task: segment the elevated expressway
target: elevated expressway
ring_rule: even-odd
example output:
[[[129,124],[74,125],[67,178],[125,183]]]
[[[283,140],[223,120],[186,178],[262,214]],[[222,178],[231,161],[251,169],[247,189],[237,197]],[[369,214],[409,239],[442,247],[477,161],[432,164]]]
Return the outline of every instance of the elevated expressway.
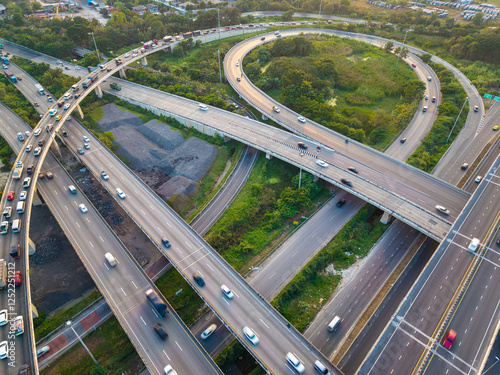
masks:
[[[336,369],[268,304],[252,289],[244,281],[222,258],[159,198],[155,195],[121,164],[108,165],[109,160],[98,154],[100,150],[89,150],[81,158],[95,171],[119,169],[121,176],[117,179],[110,182],[110,191],[120,186],[128,196],[120,203],[127,210],[149,237],[160,247],[160,237],[167,235],[171,241],[173,247],[164,252],[180,272],[218,316],[223,320],[230,330],[268,371],[277,374],[286,374],[291,370],[285,359],[286,352],[293,352],[303,361],[306,368],[311,373],[314,361],[318,359],[325,363],[332,373],[339,373]],[[67,100],[70,105],[69,110],[63,111],[61,120],[55,123],[51,131],[42,133],[36,140],[45,139],[46,143],[40,156],[34,159],[35,167],[32,184],[35,184],[42,164],[52,140],[52,135],[59,131],[71,111],[75,109],[78,103],[95,88],[99,93],[98,80],[95,80],[86,91],[78,90],[80,97],[76,100]],[[251,326],[260,338],[259,346],[254,347],[243,337],[242,330],[243,326]],[[223,282],[235,292],[235,298],[229,302],[223,297],[219,287]],[[193,282],[192,276],[195,271],[204,276],[206,284],[203,288]],[[100,81],[122,68],[114,66],[109,72],[98,72]],[[42,129],[54,120],[45,114],[37,127]],[[27,199],[27,208],[31,208],[34,190],[32,186]],[[21,153],[17,158],[26,164],[28,160],[27,153]],[[35,140],[32,134],[26,143],[31,143]],[[122,58],[126,64],[135,59]],[[27,209],[25,217],[29,217],[30,213]]]
[[[43,172],[50,171],[55,175],[53,180],[40,181],[37,187],[66,235],[128,336],[151,374],[163,374],[164,365],[170,364],[180,373],[223,374],[172,308],[169,307],[170,315],[165,318],[160,318],[146,298],[144,292],[151,288],[157,289],[97,211],[80,190],[75,194],[71,194],[68,189],[69,185],[78,186],[50,152],[43,163]],[[16,136],[17,132],[32,130],[24,121],[5,107],[0,104],[0,131],[16,153],[24,153],[27,143],[21,143]],[[16,364],[12,367],[17,375],[18,366],[28,362],[30,351],[20,350],[30,343],[26,334],[17,337]],[[153,330],[154,323],[161,323],[169,335],[168,341],[162,342]],[[104,258],[104,252],[111,252],[117,259],[119,264],[114,268],[110,268]],[[93,150],[96,155],[108,150],[95,139],[90,136]],[[73,126],[75,130],[68,138],[72,138],[74,143],[82,140],[83,134]],[[121,178],[118,170],[109,171],[110,183]],[[6,361],[2,361],[0,373],[7,374],[10,367]],[[34,86],[29,82],[31,78],[25,76],[21,84],[26,87]],[[78,207],[82,203],[90,210],[83,214]],[[0,330],[0,340],[5,340],[4,333],[8,330]],[[3,247],[5,239],[3,235],[0,240]],[[99,171],[93,170],[94,175],[99,176]],[[7,305],[2,299],[2,308]],[[18,299],[23,294],[16,293]],[[8,252],[5,258],[9,259]]]
[[[214,119],[217,124],[220,124],[219,116],[210,116],[214,112],[224,112],[210,108],[208,112],[202,113],[197,108],[197,103],[194,103],[186,110],[185,106],[183,113],[195,121],[199,122],[217,129],[220,133],[253,145],[259,144],[264,146],[256,147],[268,152],[268,154],[282,158],[298,166],[303,165],[304,169],[308,170],[317,175],[319,175],[333,183],[339,184],[338,180],[348,172],[337,167],[331,174],[332,168],[318,172],[318,168],[315,164],[316,155],[305,153],[309,158],[304,161],[300,161],[298,155],[298,150],[295,146],[297,141],[301,139],[275,129],[263,126],[257,123],[252,124],[253,129],[243,128],[245,129],[238,129],[242,122],[249,122],[243,119],[238,121],[238,124],[234,124],[234,129],[227,132],[220,130],[216,124],[210,124]],[[420,213],[429,214],[432,218],[432,225],[435,230],[441,232],[433,234],[434,238],[444,234],[450,223],[445,219],[427,210],[417,211],[417,217]],[[371,181],[367,181],[356,176],[350,176],[354,183],[354,188],[357,194],[370,201],[362,192],[366,192],[370,195],[370,190],[375,190],[374,185]],[[411,210],[416,208],[412,202],[400,203],[397,208],[400,212],[404,210],[409,217],[416,213]],[[333,156],[336,156],[336,161],[338,165],[338,155],[327,148],[321,148],[321,158],[331,163]],[[388,199],[380,198],[388,191],[378,188],[379,192],[377,198],[386,205],[376,204],[382,207],[391,206],[391,202],[387,202]],[[345,157],[344,164],[344,168],[351,165],[355,166],[358,169],[364,171],[364,167],[357,164],[351,159]],[[381,178],[381,172],[375,171],[367,170],[365,177],[368,176]],[[455,201],[460,200],[465,201],[467,196],[453,189],[450,189],[461,199],[455,199]],[[101,76],[99,72],[99,82],[111,74],[115,72],[119,68],[114,68],[109,72]],[[416,192],[417,200],[420,198],[429,198],[429,196],[420,192]],[[460,208],[458,204],[455,209],[451,203],[446,206],[456,211],[452,213],[456,215]],[[433,201],[430,205],[439,204],[446,204],[444,197],[439,202]],[[415,224],[413,219],[412,224],[425,232],[422,228],[429,224],[425,222],[423,226]],[[67,114],[76,106],[76,101],[72,101],[72,106]],[[47,123],[47,116],[45,116],[41,123]],[[86,91],[79,99],[81,100],[89,91]],[[279,153],[271,150],[277,146]],[[397,184],[390,187],[395,188],[399,191]],[[181,272],[185,277],[189,279],[189,275]],[[450,188],[443,184],[444,189]],[[123,62],[130,63],[132,59]],[[249,138],[246,133],[253,135]],[[95,82],[93,87],[97,87]],[[355,143],[350,143],[347,147]],[[396,196],[396,200],[401,199]],[[216,113],[221,116],[224,114]],[[345,164],[346,161],[351,164]],[[450,194],[445,196],[449,198]],[[420,199],[422,202],[426,199]],[[150,52],[154,52],[160,48]],[[61,120],[63,121],[67,115]],[[390,198],[394,198],[393,194]]]

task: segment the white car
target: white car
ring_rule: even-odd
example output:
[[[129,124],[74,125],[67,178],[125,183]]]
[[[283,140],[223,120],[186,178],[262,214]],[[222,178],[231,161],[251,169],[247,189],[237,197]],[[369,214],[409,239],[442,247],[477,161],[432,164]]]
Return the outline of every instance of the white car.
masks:
[[[101,174],[102,179],[106,181],[109,180],[109,177],[105,171],[102,171]]]
[[[130,55],[130,53],[126,53],[124,56],[124,58],[128,58]]]
[[[61,60],[57,60],[57,64],[63,64]]]
[[[84,142],[87,142],[85,143],[89,142],[89,138],[86,136],[83,137]]]
[[[288,352],[286,356],[286,358],[288,362],[297,372],[301,374],[302,373],[305,371],[305,367],[304,366],[294,354],[290,352]]]
[[[448,209],[441,205],[436,205],[435,207],[436,209],[444,214],[449,215],[450,211]]]
[[[70,104],[68,103],[64,105],[63,108],[65,110],[67,110],[70,106]]]
[[[90,149],[90,145],[87,143],[85,143],[84,146],[85,149],[89,150]]]
[[[302,117],[298,117],[298,121],[302,123],[306,123],[306,119]]]
[[[27,148],[25,150],[26,152],[30,152],[32,149],[32,145],[31,144],[25,147]]]
[[[29,132],[31,131],[25,131],[25,133],[24,133],[27,138],[29,137],[31,133]]]
[[[116,188],[116,192],[118,196],[122,199],[125,199],[126,197],[125,193],[119,188]]]
[[[7,324],[8,320],[8,310],[6,309],[0,311],[0,326],[3,326]]]
[[[239,62],[237,62],[236,65],[236,67],[239,67]]]
[[[8,352],[8,342],[6,341],[4,341],[0,343],[0,359],[4,359],[7,358]]]
[[[257,345],[259,343],[259,339],[256,335],[253,330],[246,326],[244,328],[243,326],[243,331],[244,335],[248,338],[253,345]]]
[[[225,285],[223,285],[222,284],[221,289],[223,293],[228,299],[232,299],[234,295],[233,296],[233,292]]]
[[[475,180],[475,183],[480,183],[482,179],[482,176],[477,176]]]
[[[81,69],[78,65],[77,67],[76,65],[75,70],[80,70]]]
[[[88,210],[84,204],[80,204],[79,206],[80,210],[84,213],[88,212]]]
[[[20,201],[22,201],[26,200],[27,194],[27,192],[25,191],[23,191],[21,192],[19,197]]]
[[[205,340],[212,335],[215,331],[217,327],[217,325],[215,324],[211,324],[200,336],[202,340]]]
[[[177,375],[177,372],[173,369],[171,365],[168,365],[164,367],[164,369],[165,375]]]
[[[50,350],[50,346],[46,345],[48,346],[45,346],[37,350],[36,355],[37,353],[37,357],[39,357],[43,355],[49,351]]]
[[[7,69],[9,68],[5,65],[3,65],[3,69]]]
[[[35,129],[34,136],[37,137],[41,134],[41,130],[40,128],[36,130]]]
[[[316,164],[324,168],[327,168],[328,166],[329,165],[325,162],[321,160],[317,159],[316,162]]]

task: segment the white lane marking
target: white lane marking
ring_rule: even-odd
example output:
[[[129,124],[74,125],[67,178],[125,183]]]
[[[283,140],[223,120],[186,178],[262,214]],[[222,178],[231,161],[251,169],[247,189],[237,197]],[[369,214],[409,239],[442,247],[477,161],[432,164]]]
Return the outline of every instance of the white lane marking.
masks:
[[[68,208],[65,204],[64,206],[66,209],[67,211],[68,209]]]
[[[184,241],[186,244],[187,245],[191,248],[193,247],[186,241]]]
[[[79,226],[78,222],[75,222],[78,227],[80,228],[80,224]]]
[[[140,318],[145,326],[146,324],[147,326],[147,324],[142,317],[141,315]]]
[[[262,323],[263,324],[269,329],[269,327],[263,320],[259,318],[259,319]]]
[[[92,242],[89,241],[89,243],[93,248],[94,246],[92,243]]]
[[[90,222],[90,221],[87,217],[86,219],[88,222],[89,224]]]
[[[124,290],[122,289],[124,288],[120,288],[125,296],[126,296],[126,294]]]
[[[183,351],[181,347],[176,340],[175,342],[181,351]]]
[[[99,235],[99,239],[100,238],[102,242],[104,242],[103,238]]]
[[[168,356],[164,350],[162,350],[165,355],[170,362],[170,357]]]
[[[207,263],[207,266],[212,270],[210,271],[214,272],[213,268]]]
[[[139,288],[135,285],[134,281],[131,281],[132,285],[133,284],[136,289],[137,289]]]

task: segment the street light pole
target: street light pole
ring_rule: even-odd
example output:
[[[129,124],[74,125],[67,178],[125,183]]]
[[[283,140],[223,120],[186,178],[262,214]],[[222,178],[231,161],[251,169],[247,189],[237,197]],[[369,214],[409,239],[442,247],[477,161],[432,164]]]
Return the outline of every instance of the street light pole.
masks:
[[[486,374],[489,370],[493,368],[500,360],[500,358],[496,356],[495,355],[496,362],[492,363],[494,364],[492,365],[486,370],[482,373],[482,375]]]
[[[321,0],[320,5],[319,11],[319,15],[321,15],[322,4],[322,0]]]
[[[301,180],[302,164],[302,157],[305,155],[302,153],[300,153],[301,161],[300,167],[299,178],[299,186],[298,186],[300,190],[301,184]]]
[[[453,131],[456,125],[464,107],[469,98],[467,96],[463,104],[460,111],[451,130],[447,138],[446,142],[447,144]]]
[[[92,35],[95,47],[97,56],[99,61],[101,60],[100,57],[96,43],[95,39],[94,34],[93,32],[88,33]]]
[[[76,336],[94,362],[96,366],[99,366],[99,364],[96,360],[83,341],[77,333],[73,326],[72,327],[72,323],[69,319],[66,324],[67,326],[71,328]]]
[[[222,83],[221,72],[220,57],[220,50],[218,50],[218,62],[219,68],[220,84],[222,90]]]
[[[217,8],[218,16],[218,31],[219,41],[220,39],[220,19],[219,12],[219,8]]]
[[[405,34],[405,35],[402,47],[401,46],[400,52],[398,56],[397,62],[396,63],[396,67],[397,67],[400,57],[403,51],[404,46],[408,31],[408,29]]]

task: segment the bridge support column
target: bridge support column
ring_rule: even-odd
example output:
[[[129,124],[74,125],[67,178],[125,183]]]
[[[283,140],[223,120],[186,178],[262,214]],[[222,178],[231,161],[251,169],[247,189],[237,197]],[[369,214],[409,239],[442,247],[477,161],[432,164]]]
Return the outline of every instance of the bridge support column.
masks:
[[[79,104],[78,104],[76,108],[80,117],[83,121],[84,118],[84,115]]]
[[[32,205],[35,206],[39,206],[44,204],[44,203],[39,194],[38,190],[35,185],[35,193],[33,194],[33,198]]]
[[[32,315],[32,317],[33,319],[38,317],[39,315],[37,310],[35,306],[31,303]]]
[[[141,58],[142,64],[143,68],[144,67],[148,65],[147,61],[146,56],[145,56]]]
[[[58,154],[63,163],[64,163],[64,161],[59,145],[54,136],[54,139],[52,143],[51,142],[51,147],[53,151],[55,150]]]
[[[264,115],[262,115],[262,120],[264,121],[268,120],[268,117]]]
[[[125,79],[127,78],[126,75],[125,69],[123,67],[119,70],[119,74],[120,78]]]
[[[230,139],[229,137],[225,135],[223,138],[224,142],[228,142],[231,141],[231,137]]]
[[[266,152],[266,157],[269,161],[270,160],[272,159],[272,155],[271,155],[267,153]]]
[[[384,213],[381,218],[380,221],[381,222],[384,224],[388,224],[392,217],[388,212],[384,212]]]
[[[32,241],[30,237],[28,237],[28,252],[30,256],[36,253],[36,246],[33,241]]]
[[[320,178],[318,176],[314,176],[313,181],[315,184]]]
[[[103,94],[102,90],[99,84],[97,84],[95,88],[96,95],[100,98],[102,98]]]

